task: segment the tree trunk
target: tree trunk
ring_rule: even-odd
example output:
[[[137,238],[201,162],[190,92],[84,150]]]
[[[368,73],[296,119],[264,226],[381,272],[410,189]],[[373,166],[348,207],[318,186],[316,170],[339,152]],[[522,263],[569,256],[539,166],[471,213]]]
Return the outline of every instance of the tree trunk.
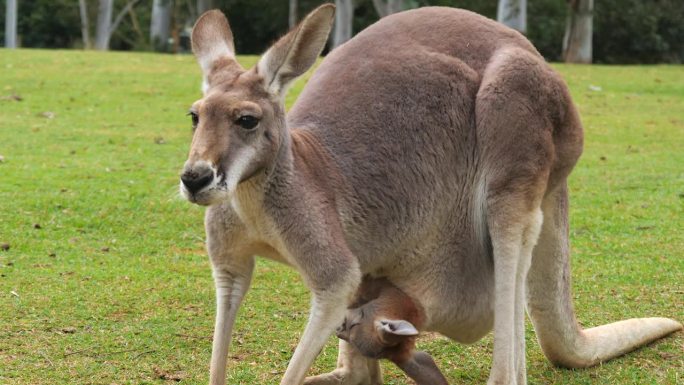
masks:
[[[352,34],[353,13],[354,9],[352,0],[335,0],[336,5],[335,22],[333,38],[333,48],[337,47],[351,38]]]
[[[170,35],[170,28],[173,5],[173,0],[154,0],[153,5],[151,18],[150,37],[152,47],[157,51],[167,51],[168,42]]]
[[[592,63],[593,14],[594,0],[568,0],[569,10],[563,44],[563,58],[565,62],[574,63]]]
[[[17,48],[17,0],[6,0],[6,9],[5,32],[5,48]]]
[[[98,12],[95,47],[98,50],[108,50],[109,44],[112,18],[113,0],[99,0],[99,5]]]
[[[81,23],[81,30],[83,43],[85,49],[92,49],[92,44],[90,40],[89,26],[89,22],[87,8],[86,0],[79,0],[80,15]]]
[[[497,21],[522,33],[526,33],[527,24],[526,17],[526,6],[527,0],[499,0],[497,11]]]
[[[109,44],[111,36],[123,19],[127,12],[129,12],[139,0],[130,0],[119,13],[112,23],[113,5],[114,0],[99,0],[98,17],[97,23],[95,49],[104,51],[109,49]],[[85,8],[85,5],[82,10],[82,12]],[[83,18],[83,14],[80,16]]]
[[[373,0],[374,7],[380,18],[405,10],[405,0]]]
[[[213,1],[211,0],[197,0],[197,7],[196,5],[197,11],[197,16],[201,16],[204,13],[214,8]]]
[[[298,1],[296,0],[289,0],[289,16],[288,20],[289,28],[291,29],[296,25],[297,21],[297,15]]]

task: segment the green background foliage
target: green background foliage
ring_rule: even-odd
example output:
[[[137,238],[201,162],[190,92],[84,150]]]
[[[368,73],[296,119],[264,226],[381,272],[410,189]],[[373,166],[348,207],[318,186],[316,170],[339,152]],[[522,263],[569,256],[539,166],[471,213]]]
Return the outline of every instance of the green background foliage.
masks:
[[[683,63],[684,56],[684,0],[601,0],[595,2],[594,21],[594,62],[599,63]],[[33,0],[29,2],[20,1],[18,27],[22,46],[40,48],[82,48],[78,5],[76,0]],[[288,27],[288,1],[258,0],[214,0],[215,4],[228,15],[236,40],[237,52],[244,54],[260,54],[279,36],[285,33]],[[548,61],[559,61],[567,14],[566,0],[529,0],[528,5],[528,37]],[[135,8],[135,24],[132,17],[126,17],[112,37],[111,48],[118,50],[150,50],[149,32],[151,1],[140,1]],[[412,0],[406,2],[412,6],[440,5],[468,9],[491,18],[496,18],[497,0]],[[184,46],[187,50],[187,37],[193,22],[190,10],[194,9],[194,0],[176,0],[174,19]],[[358,32],[379,19],[371,0],[355,0],[354,32]],[[298,13],[300,18],[325,0],[299,0]],[[97,10],[97,0],[88,0],[91,30],[94,35]],[[127,0],[115,0],[115,14],[126,4]],[[0,20],[4,20],[5,7],[0,7]],[[4,40],[4,27],[0,32],[0,40]]]
[[[213,283],[203,243],[202,209],[178,198],[178,175],[187,154],[191,133],[187,109],[200,94],[200,74],[193,57],[142,53],[20,50],[0,50],[0,181],[0,244],[9,244],[9,250],[0,251],[0,383],[9,385],[58,384],[110,384],[207,383],[214,309]],[[557,65],[556,69],[566,78],[583,118],[586,132],[585,153],[570,179],[574,296],[579,321],[586,327],[638,316],[667,316],[684,321],[684,168],[684,69],[680,66],[605,67]],[[259,259],[253,285],[238,316],[228,370],[230,384],[275,384],[281,377],[307,319],[309,294],[294,270]],[[614,361],[584,371],[553,368],[542,355],[528,322],[527,333],[529,384],[681,384],[684,371],[683,336],[681,332]],[[492,336],[466,347],[429,333],[420,338],[418,347],[432,353],[452,383],[485,383],[491,362]],[[336,346],[332,337],[311,371],[318,374],[335,368]],[[386,384],[407,384],[404,375],[385,363]],[[308,76],[294,85],[285,102],[291,106]],[[254,65],[256,57],[239,57],[244,65]]]

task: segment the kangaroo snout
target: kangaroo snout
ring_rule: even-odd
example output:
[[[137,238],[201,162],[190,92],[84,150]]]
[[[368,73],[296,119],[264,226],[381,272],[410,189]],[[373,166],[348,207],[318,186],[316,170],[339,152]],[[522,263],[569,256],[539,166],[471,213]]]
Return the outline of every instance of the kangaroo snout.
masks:
[[[341,339],[347,341],[349,341],[350,335],[349,329],[347,326],[347,320],[345,317],[345,319],[341,325],[337,327],[336,332],[336,336]]]
[[[181,181],[190,194],[195,194],[211,184],[214,179],[214,172],[206,163],[191,165],[186,165],[180,177]]]

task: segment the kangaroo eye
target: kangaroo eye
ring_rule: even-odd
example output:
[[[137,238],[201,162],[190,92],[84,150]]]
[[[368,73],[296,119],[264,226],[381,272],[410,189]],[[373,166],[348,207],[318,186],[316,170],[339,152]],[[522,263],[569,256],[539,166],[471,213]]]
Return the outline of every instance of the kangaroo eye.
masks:
[[[199,122],[199,117],[197,113],[193,111],[189,111],[187,115],[191,116],[193,130],[196,129]]]
[[[237,119],[235,123],[241,127],[245,129],[250,130],[254,128],[258,125],[259,121],[259,119],[253,116],[249,115],[243,115]]]

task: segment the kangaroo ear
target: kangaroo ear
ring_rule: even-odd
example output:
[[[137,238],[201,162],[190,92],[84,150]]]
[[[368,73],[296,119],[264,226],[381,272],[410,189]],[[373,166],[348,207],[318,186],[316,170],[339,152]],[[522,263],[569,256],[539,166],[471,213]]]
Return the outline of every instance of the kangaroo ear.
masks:
[[[232,33],[228,21],[223,13],[217,10],[212,10],[205,13],[198,19],[193,28],[191,38],[193,52],[197,59],[204,73],[205,85],[208,76],[215,62],[219,59],[225,58],[234,61],[235,59],[235,52]]]
[[[374,322],[377,330],[384,340],[397,340],[397,337],[404,337],[417,336],[419,333],[413,324],[405,320],[379,320]]]
[[[333,23],[335,7],[333,4],[324,4],[313,11],[296,27],[278,41],[262,56],[257,65],[257,70],[264,78],[268,90],[272,93],[283,96],[288,85],[296,78],[308,70],[315,62],[324,47]]]

